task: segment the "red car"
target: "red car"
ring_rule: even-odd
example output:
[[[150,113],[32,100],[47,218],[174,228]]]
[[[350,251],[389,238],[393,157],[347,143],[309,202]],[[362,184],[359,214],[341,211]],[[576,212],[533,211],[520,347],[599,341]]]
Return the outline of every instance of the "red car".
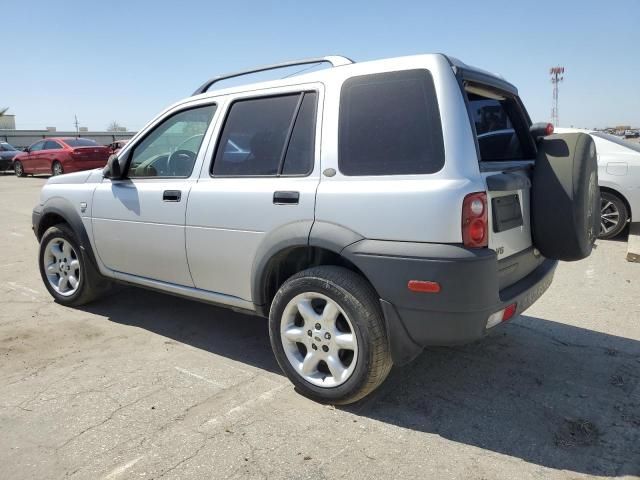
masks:
[[[23,152],[14,157],[14,171],[17,176],[22,177],[28,174],[49,174],[54,175],[104,167],[111,153],[110,147],[98,145],[95,141],[84,138],[48,138],[34,143]]]

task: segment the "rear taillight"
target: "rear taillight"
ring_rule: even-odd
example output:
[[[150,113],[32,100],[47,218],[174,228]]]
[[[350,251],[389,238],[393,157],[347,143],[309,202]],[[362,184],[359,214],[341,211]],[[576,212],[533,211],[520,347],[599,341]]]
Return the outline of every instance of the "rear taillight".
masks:
[[[482,248],[488,246],[488,226],[487,197],[485,192],[476,192],[468,195],[464,198],[462,212],[462,231],[463,243],[465,247],[474,248]]]

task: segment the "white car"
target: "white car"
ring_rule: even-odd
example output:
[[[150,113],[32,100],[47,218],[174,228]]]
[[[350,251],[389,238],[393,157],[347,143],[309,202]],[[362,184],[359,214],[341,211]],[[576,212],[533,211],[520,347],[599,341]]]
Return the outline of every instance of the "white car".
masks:
[[[601,191],[601,210],[600,239],[609,239],[621,234],[628,222],[640,222],[640,144],[623,140],[617,136],[597,131],[563,128],[555,128],[556,133],[580,132],[589,134],[594,139],[597,150],[599,183]]]

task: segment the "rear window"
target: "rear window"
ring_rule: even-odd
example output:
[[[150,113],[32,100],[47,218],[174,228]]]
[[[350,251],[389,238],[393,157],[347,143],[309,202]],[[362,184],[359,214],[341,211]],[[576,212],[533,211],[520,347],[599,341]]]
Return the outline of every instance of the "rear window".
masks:
[[[64,139],[63,142],[69,146],[73,148],[78,147],[97,146],[98,145],[94,140],[81,138],[76,138],[78,139]]]
[[[515,98],[507,96],[502,96],[496,92],[483,91],[480,87],[467,87],[466,93],[468,100],[469,114],[475,128],[481,161],[507,161],[533,159],[535,155],[532,149],[528,131],[528,123],[520,106]]]
[[[339,169],[345,176],[374,175],[430,174],[438,171],[444,166],[444,149],[440,116],[432,76],[427,70],[409,70],[354,77],[346,81],[342,88],[340,102],[339,145]]]

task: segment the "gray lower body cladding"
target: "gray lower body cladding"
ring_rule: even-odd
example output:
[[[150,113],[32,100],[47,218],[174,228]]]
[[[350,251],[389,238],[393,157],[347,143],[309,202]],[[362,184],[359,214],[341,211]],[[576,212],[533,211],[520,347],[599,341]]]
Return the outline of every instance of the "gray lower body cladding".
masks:
[[[423,347],[463,344],[477,340],[487,333],[486,325],[489,316],[511,304],[517,303],[516,315],[521,314],[543,294],[551,283],[558,261],[538,257],[534,259],[532,250],[522,254],[516,263],[513,258],[498,262],[494,251],[487,249],[466,249],[460,245],[398,242],[363,240],[346,248],[342,253],[362,271],[380,295],[382,308],[387,324],[394,364],[406,363],[419,354]],[[416,293],[408,289],[409,280],[437,281],[441,288],[439,293]],[[524,268],[520,275],[514,274],[519,264]]]

